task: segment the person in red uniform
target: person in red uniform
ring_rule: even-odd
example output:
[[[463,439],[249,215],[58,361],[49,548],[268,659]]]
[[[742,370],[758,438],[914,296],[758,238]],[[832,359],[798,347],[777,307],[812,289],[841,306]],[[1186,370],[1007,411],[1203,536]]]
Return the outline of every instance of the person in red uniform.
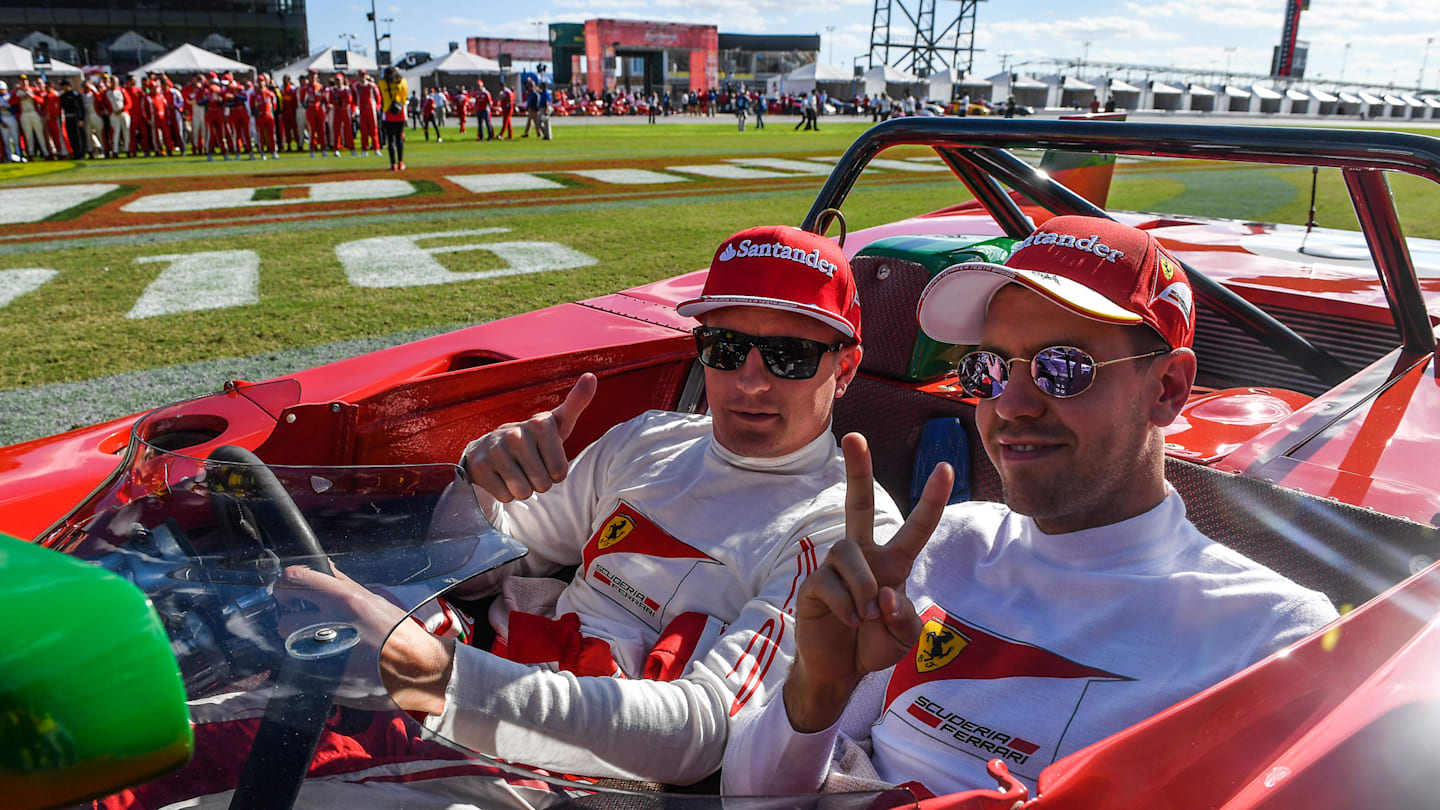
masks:
[[[502,121],[500,129],[500,138],[513,140],[512,118],[515,104],[515,94],[508,86],[502,86],[499,97]]]
[[[188,110],[188,105],[179,89],[172,82],[168,75],[161,75],[161,88],[167,102],[167,143],[171,145],[172,150],[178,148],[180,154],[184,154],[185,148],[185,129],[184,120]]]
[[[491,95],[485,86],[483,80],[478,80],[475,99],[477,122],[477,140],[495,140],[495,133],[490,119],[493,100]]]
[[[114,157],[111,147],[112,140],[111,127],[111,111],[109,99],[106,93],[108,76],[102,76],[94,84],[89,85],[93,108],[98,122],[93,128],[95,137],[97,136],[101,145],[100,152],[104,157]]]
[[[363,68],[360,72],[360,80],[354,87],[359,115],[361,154],[366,156],[372,149],[378,156],[380,147],[378,118],[381,96],[379,88],[372,77]]]
[[[37,98],[44,124],[46,137],[51,155],[58,159],[69,156],[71,152],[64,130],[63,123],[64,117],[59,94],[47,81],[42,80]]]
[[[121,88],[127,99],[126,107],[130,114],[130,135],[128,154],[132,157],[137,154],[137,149],[146,147],[149,142],[148,132],[146,126],[146,119],[143,94],[134,76],[130,75]]]
[[[203,97],[205,108],[204,123],[207,159],[213,161],[213,154],[217,147],[224,160],[229,160],[229,151],[227,147],[226,119],[224,103],[224,88],[215,74],[211,72]]]
[[[205,90],[205,76],[197,74],[181,90],[187,113],[190,119],[190,147],[192,155],[199,155],[205,151],[205,127],[203,97]]]
[[[287,74],[283,77],[282,84],[277,93],[278,103],[277,117],[280,127],[280,139],[286,152],[300,149],[300,142],[297,123],[296,111],[300,109],[298,86],[292,82],[291,76]]]
[[[320,83],[318,76],[312,72],[305,94],[306,110],[306,121],[309,132],[309,146],[312,159],[318,149],[322,157],[325,156],[325,90]]]
[[[150,146],[156,156],[167,155],[173,152],[174,144],[170,133],[168,97],[157,79],[147,82],[145,94],[148,120],[147,125],[151,141]]]
[[[452,105],[459,119],[459,133],[464,134],[466,130],[467,118],[469,113],[471,101],[469,96],[463,88],[456,90],[452,97]]]
[[[337,72],[332,93],[333,104],[331,115],[335,154],[338,158],[341,148],[349,149],[351,156],[355,156],[354,116],[356,105],[355,93],[344,74]]]
[[[276,124],[275,113],[278,99],[266,76],[261,73],[257,78],[257,85],[250,97],[250,106],[254,116],[260,144],[261,159],[265,160],[268,156],[278,158],[278,151],[276,141]]]
[[[238,159],[242,146],[252,161],[254,156],[250,130],[251,121],[248,106],[248,94],[244,86],[227,73],[225,77],[225,88],[223,92],[223,101],[226,112],[227,137]]]

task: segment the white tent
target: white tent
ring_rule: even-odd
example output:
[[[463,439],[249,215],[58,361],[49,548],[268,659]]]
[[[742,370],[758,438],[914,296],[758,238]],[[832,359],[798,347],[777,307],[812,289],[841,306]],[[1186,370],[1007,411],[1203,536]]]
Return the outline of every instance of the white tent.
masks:
[[[1379,106],[1384,105],[1385,101],[1371,93],[1363,90],[1358,92],[1359,99],[1363,103],[1372,106]]]
[[[815,89],[817,85],[844,85],[848,89],[854,79],[852,72],[841,67],[815,62],[811,62],[797,68],[789,73],[771,80],[775,85],[771,95],[803,93],[807,93]],[[767,83],[767,91],[771,89]]]
[[[37,30],[35,30],[14,41],[20,47],[33,50],[38,44],[47,44],[52,61],[57,57],[77,63],[82,57],[81,51],[72,44],[64,40],[53,37]]]
[[[414,89],[436,86],[448,86],[459,84],[470,85],[477,76],[499,76],[502,72],[498,61],[463,50],[458,49],[424,63],[402,73],[408,84]]]
[[[925,83],[914,75],[888,65],[881,65],[870,68],[863,74],[864,92],[868,95],[884,95],[897,98],[916,91]]]
[[[1294,88],[1287,88],[1284,95],[1293,102],[1298,102],[1305,103],[1310,101],[1311,97],[1302,91]]]
[[[254,74],[256,70],[253,66],[222,56],[187,43],[180,46],[160,57],[135,69],[131,74],[138,77],[151,73],[190,75],[214,71],[218,73],[229,72],[233,74]]]
[[[0,77],[11,77],[23,75],[35,78],[42,72],[34,67],[30,50],[11,43],[0,44]],[[81,70],[75,66],[52,58],[50,67],[43,71],[47,77],[68,77],[81,75]]]
[[[1151,92],[1156,95],[1179,95],[1184,92],[1180,89],[1158,81],[1151,82]]]
[[[1307,91],[1314,99],[1322,103],[1334,103],[1340,100],[1338,97],[1326,91],[1316,88],[1312,88]]]
[[[165,47],[131,30],[100,43],[97,49],[100,59],[109,63],[142,63],[166,53]]]
[[[1189,109],[1199,111],[1215,111],[1216,94],[1214,90],[1199,84],[1189,83],[1186,88],[1189,99]]]
[[[1249,99],[1252,94],[1248,91],[1242,88],[1236,87],[1232,85],[1223,85],[1222,89],[1226,97],[1231,98]]]
[[[928,79],[928,99],[945,102],[967,95],[974,99],[989,96],[992,86],[990,81],[977,77],[965,77],[962,72],[952,68],[945,68],[931,74]]]
[[[1112,79],[1110,83],[1109,88],[1111,93],[1139,93],[1143,91],[1140,88],[1120,79]]]
[[[296,80],[302,79],[312,68],[323,76],[332,74],[336,72],[333,58],[334,48],[327,48],[321,51],[289,64],[281,68],[270,72],[272,79],[280,80],[284,75],[289,75]],[[349,75],[356,75],[362,68],[374,76],[378,70],[375,60],[350,50],[347,54],[347,67],[343,72]]]

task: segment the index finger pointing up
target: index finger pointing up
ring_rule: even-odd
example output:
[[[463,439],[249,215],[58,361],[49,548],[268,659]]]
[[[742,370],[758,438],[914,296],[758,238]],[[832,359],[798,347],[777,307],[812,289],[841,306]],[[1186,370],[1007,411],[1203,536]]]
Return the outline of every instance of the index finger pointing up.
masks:
[[[841,444],[845,462],[847,482],[845,514],[846,518],[846,536],[862,547],[873,545],[875,503],[872,464],[871,457],[865,437],[858,433],[848,433],[842,439]]]

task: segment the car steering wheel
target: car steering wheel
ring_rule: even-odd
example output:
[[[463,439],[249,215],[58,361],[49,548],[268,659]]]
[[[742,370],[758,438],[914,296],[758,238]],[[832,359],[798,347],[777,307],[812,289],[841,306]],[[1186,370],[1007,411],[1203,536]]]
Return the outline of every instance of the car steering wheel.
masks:
[[[247,494],[245,505],[254,519],[260,545],[283,559],[303,558],[305,565],[323,573],[334,575],[328,558],[308,522],[273,471],[251,451],[235,445],[225,445],[215,449],[207,458],[211,463],[207,474],[213,498],[239,491]],[[216,517],[223,522],[230,520],[225,505],[215,499]]]

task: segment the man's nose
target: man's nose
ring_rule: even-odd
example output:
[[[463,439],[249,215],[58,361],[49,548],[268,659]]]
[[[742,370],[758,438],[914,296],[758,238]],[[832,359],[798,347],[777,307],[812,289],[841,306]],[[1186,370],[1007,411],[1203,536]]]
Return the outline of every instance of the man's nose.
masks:
[[[1028,362],[1010,362],[1007,383],[999,396],[992,400],[996,415],[1002,419],[1009,420],[1026,417],[1034,418],[1044,413],[1049,397],[1037,387],[1031,376]]]
[[[743,363],[737,372],[738,376],[738,384],[741,390],[748,394],[758,393],[768,389],[772,383],[772,376],[765,365],[759,349],[755,347],[751,347]]]

